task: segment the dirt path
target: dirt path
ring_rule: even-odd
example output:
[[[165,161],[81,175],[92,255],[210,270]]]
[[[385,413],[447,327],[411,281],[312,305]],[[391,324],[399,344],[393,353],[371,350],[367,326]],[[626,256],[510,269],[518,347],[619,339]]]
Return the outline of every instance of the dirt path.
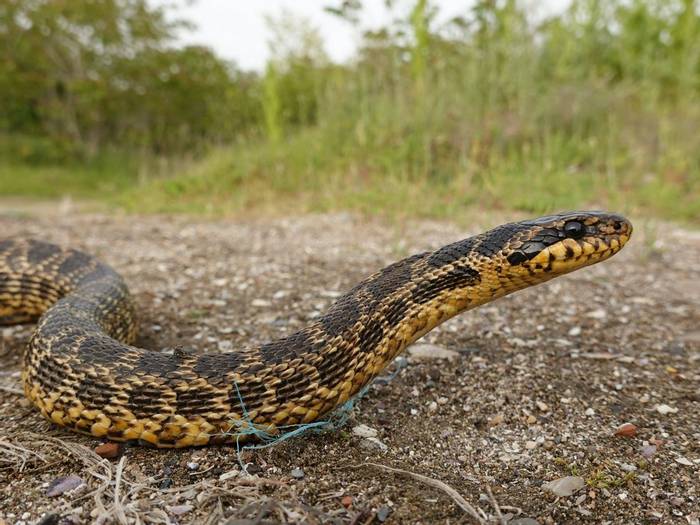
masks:
[[[21,353],[33,327],[0,328],[0,523],[84,523],[111,515],[116,522],[146,522],[251,524],[284,522],[353,523],[472,523],[457,495],[415,478],[368,464],[402,469],[443,482],[491,520],[515,524],[590,523],[698,523],[700,503],[700,234],[668,225],[638,226],[631,244],[611,261],[499,301],[448,322],[422,340],[453,352],[451,360],[408,357],[407,364],[390,382],[377,382],[357,405],[343,430],[304,436],[267,449],[238,452],[233,447],[167,451],[128,446],[120,459],[102,460],[92,452],[100,441],[55,429],[27,405],[19,391]],[[298,329],[326,308],[336,295],[369,273],[409,253],[434,248],[503,221],[492,217],[468,229],[445,223],[421,222],[393,225],[341,215],[269,221],[204,223],[181,218],[142,218],[99,215],[55,215],[43,219],[0,213],[1,235],[29,235],[80,248],[100,256],[124,275],[136,298],[143,319],[140,344],[155,348],[185,346],[200,351],[256,344]],[[571,496],[557,497],[542,484],[567,476],[586,485]],[[83,485],[53,497],[46,495],[52,481],[73,474]],[[613,436],[618,425],[629,422],[638,427],[634,437]],[[360,424],[377,432],[373,440],[353,433]]]

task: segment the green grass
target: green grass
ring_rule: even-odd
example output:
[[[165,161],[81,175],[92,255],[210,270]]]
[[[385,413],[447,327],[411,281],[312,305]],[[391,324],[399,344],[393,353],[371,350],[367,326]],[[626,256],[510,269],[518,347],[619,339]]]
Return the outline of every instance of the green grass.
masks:
[[[71,196],[76,198],[106,201],[134,186],[138,178],[138,163],[128,156],[111,155],[102,157],[88,163],[77,163],[52,165],[32,164],[17,162],[0,162],[0,195],[7,196],[47,199]]]
[[[296,133],[283,142],[274,144],[264,141],[217,149],[200,161],[191,164],[172,176],[148,180],[120,194],[117,199],[120,205],[133,212],[182,212],[213,215],[233,215],[245,213],[282,214],[292,212],[319,212],[346,210],[397,217],[413,216],[451,218],[473,208],[520,210],[533,214],[565,209],[592,208],[612,209],[641,216],[664,218],[686,222],[697,222],[700,215],[700,183],[697,176],[679,177],[664,158],[659,171],[641,173],[636,166],[640,154],[619,148],[608,151],[592,141],[551,134],[540,141],[503,155],[491,153],[486,161],[476,153],[460,158],[435,160],[440,170],[435,174],[416,165],[426,160],[411,158],[412,152],[397,150],[390,141],[382,147],[350,149],[340,156],[325,128],[312,128]]]
[[[254,214],[274,215],[345,210],[397,218],[410,216],[456,218],[473,209],[519,210],[534,215],[562,209],[603,208],[641,216],[700,223],[700,184],[697,177],[681,177],[671,168],[640,174],[635,166],[639,156],[618,147],[608,152],[594,141],[580,140],[554,133],[541,140],[502,155],[490,153],[486,161],[478,150],[454,159],[433,159],[440,166],[437,174],[417,165],[426,159],[415,159],[409,148],[396,148],[387,136],[382,147],[366,148],[353,144],[340,156],[326,128],[306,128],[275,144],[260,140],[215,149],[198,161],[169,162],[165,168],[153,162],[141,166],[132,158],[109,158],[83,165],[61,167],[0,164],[0,195],[51,198],[69,195],[75,198],[101,201],[134,213],[186,213],[212,216]]]

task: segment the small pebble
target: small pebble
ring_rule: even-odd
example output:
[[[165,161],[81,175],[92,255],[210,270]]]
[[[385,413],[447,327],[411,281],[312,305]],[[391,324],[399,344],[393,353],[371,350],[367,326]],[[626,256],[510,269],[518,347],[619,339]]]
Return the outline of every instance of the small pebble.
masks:
[[[504,421],[504,417],[503,414],[498,414],[489,420],[488,425],[494,427],[492,426],[496,426],[500,424]]]
[[[597,319],[602,319],[606,318],[607,314],[607,313],[604,309],[600,308],[599,309],[593,310],[587,313],[586,316],[590,318]]]
[[[199,464],[196,462],[188,462],[187,465],[188,470],[193,471],[195,471],[199,469]]]
[[[637,428],[634,424],[630,423],[625,423],[619,426],[618,426],[614,434],[615,436],[624,437],[631,437],[635,436],[637,432]]]
[[[262,468],[258,465],[254,463],[251,463],[246,466],[246,472],[251,475],[255,475],[261,472],[262,472]]]
[[[408,353],[412,358],[424,360],[437,359],[447,359],[449,360],[458,358],[460,355],[459,353],[433,344],[421,344],[413,344],[408,350]]]
[[[657,412],[663,415],[665,415],[678,412],[678,409],[670,406],[666,404],[660,404],[655,406],[655,408]]]
[[[657,450],[657,446],[655,445],[646,445],[648,446],[643,446],[640,450],[641,455],[646,458],[648,459],[654,456]]]
[[[533,441],[528,441],[525,443],[525,447],[527,450],[531,450],[536,448],[537,447],[537,443]]]
[[[220,481],[224,481],[237,477],[240,473],[241,472],[235,469],[234,470],[228,471],[220,475],[219,478]]]
[[[560,497],[566,497],[570,496],[585,486],[585,481],[582,477],[574,476],[567,476],[552,481],[543,485],[543,488]]]
[[[56,525],[60,523],[63,525],[77,525],[81,522],[74,516],[69,515],[62,518],[60,514],[52,513],[46,513],[35,525]],[[0,518],[0,524],[4,523]]]
[[[303,470],[298,468],[296,468],[291,471],[291,476],[294,478],[299,480],[304,478],[305,474]]]
[[[117,457],[122,454],[124,449],[122,445],[112,442],[107,442],[97,446],[93,451],[98,455],[103,458],[112,459]]]
[[[430,412],[434,412],[437,410],[438,406],[436,402],[434,401],[433,401],[428,405],[428,409]]]
[[[351,507],[353,502],[353,497],[349,495],[345,495],[341,500],[341,504],[347,509]]]
[[[357,436],[365,438],[371,437],[375,437],[379,434],[377,430],[364,424],[361,424],[354,427],[352,431]]]
[[[360,444],[363,448],[368,449],[378,449],[384,452],[388,450],[388,446],[381,441],[375,437],[369,437],[363,439]]]
[[[57,478],[50,483],[47,489],[46,494],[47,496],[52,497],[58,496],[66,492],[74,489],[83,484],[83,480],[78,476],[72,475],[70,476]]]
[[[377,510],[376,517],[379,522],[384,522],[388,518],[392,511],[392,510],[389,506],[383,505]]]

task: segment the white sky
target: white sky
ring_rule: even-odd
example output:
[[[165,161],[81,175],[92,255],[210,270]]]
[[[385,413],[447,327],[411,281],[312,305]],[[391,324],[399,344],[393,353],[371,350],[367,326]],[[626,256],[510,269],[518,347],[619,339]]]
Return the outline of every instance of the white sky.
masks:
[[[179,15],[195,24],[197,29],[182,36],[183,42],[209,45],[223,58],[235,61],[243,69],[262,69],[268,57],[267,41],[268,37],[265,21],[265,14],[279,15],[284,9],[307,17],[320,31],[324,41],[325,50],[333,61],[342,62],[351,57],[355,51],[359,37],[349,24],[323,11],[323,6],[340,4],[339,0],[195,0],[150,0],[154,5],[175,4]],[[383,0],[365,0],[362,21],[362,27],[377,27],[392,18],[385,8]],[[431,0],[431,4],[439,8],[440,15],[438,21],[448,19],[458,14],[467,12],[474,0]],[[532,0],[528,3],[537,10],[549,12],[564,5],[568,0]],[[397,0],[395,13],[407,13],[416,0]]]

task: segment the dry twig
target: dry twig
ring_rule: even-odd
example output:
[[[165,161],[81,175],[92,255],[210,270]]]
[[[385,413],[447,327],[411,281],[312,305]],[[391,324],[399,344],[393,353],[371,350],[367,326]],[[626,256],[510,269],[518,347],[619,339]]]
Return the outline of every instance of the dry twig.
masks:
[[[465,512],[481,525],[486,525],[487,521],[481,516],[485,515],[480,508],[481,514],[470,504],[454,489],[442,481],[405,470],[374,463],[368,462],[353,466],[353,468],[364,466],[371,466],[383,470],[411,477],[425,484],[440,490],[452,498],[455,503]]]

